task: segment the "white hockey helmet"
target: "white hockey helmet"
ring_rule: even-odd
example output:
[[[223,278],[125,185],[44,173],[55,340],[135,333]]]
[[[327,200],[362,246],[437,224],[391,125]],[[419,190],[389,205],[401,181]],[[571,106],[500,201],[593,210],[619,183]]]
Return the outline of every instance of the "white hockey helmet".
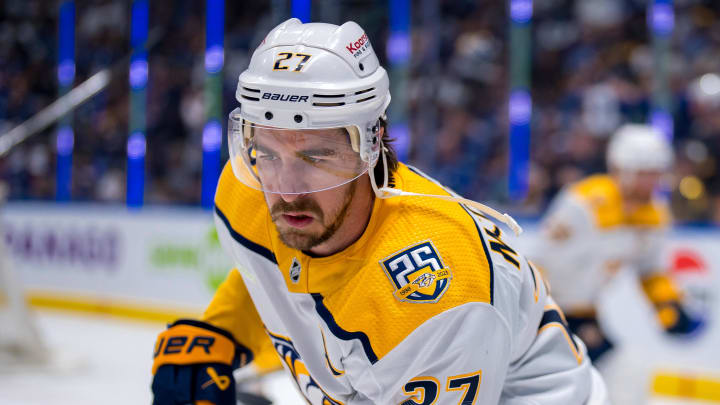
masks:
[[[454,195],[419,194],[388,186],[389,176],[385,150],[380,134],[379,122],[390,102],[389,83],[386,71],[382,68],[365,32],[353,21],[340,26],[321,23],[302,24],[298,19],[290,19],[272,30],[253,54],[248,68],[240,75],[236,96],[241,105],[230,113],[228,131],[231,164],[235,176],[246,185],[266,192],[284,194],[302,194],[330,189],[352,181],[367,172],[377,198],[408,197],[435,198],[463,204],[506,223],[518,234],[523,231],[513,218],[477,202]],[[379,158],[383,159],[385,172],[382,185],[377,184],[373,170]]]
[[[670,144],[660,132],[651,126],[639,124],[625,124],[616,131],[609,143],[607,150],[607,162],[609,167],[618,170],[627,172],[650,171],[666,172],[673,165],[674,154]]]
[[[228,132],[231,164],[236,177],[248,186],[267,192],[287,194],[300,194],[330,189],[354,180],[376,165],[381,149],[379,122],[390,102],[389,83],[386,71],[382,68],[366,34],[356,22],[347,22],[340,26],[322,23],[304,23],[294,18],[279,25],[270,32],[253,54],[248,68],[240,74],[236,94],[241,106],[230,112]],[[289,150],[283,159],[277,149]]]

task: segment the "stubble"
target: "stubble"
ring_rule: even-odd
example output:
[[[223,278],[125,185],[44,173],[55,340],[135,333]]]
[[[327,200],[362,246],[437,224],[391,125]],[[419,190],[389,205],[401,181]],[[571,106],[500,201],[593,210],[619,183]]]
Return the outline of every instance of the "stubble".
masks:
[[[342,205],[333,215],[326,216],[316,201],[308,195],[293,202],[288,202],[281,200],[272,205],[270,212],[272,219],[279,234],[280,240],[286,245],[291,248],[303,251],[307,251],[327,241],[334,236],[343,223],[348,214],[349,208],[356,191],[357,181],[350,182],[348,191],[345,194]],[[323,229],[316,231],[307,231],[290,227],[282,227],[278,226],[278,220],[285,212],[297,212],[302,211],[313,213]]]

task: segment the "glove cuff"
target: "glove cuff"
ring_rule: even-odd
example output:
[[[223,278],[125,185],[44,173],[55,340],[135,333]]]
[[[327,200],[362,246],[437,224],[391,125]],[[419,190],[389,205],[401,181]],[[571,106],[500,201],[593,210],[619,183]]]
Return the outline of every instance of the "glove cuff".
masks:
[[[158,337],[155,345],[154,358],[152,373],[155,374],[160,366],[168,364],[177,365],[182,365],[208,363],[224,364],[229,366],[233,369],[249,363],[252,359],[252,353],[245,347],[237,343],[229,332],[207,323],[196,320],[182,319],[171,324],[166,331],[162,332]]]

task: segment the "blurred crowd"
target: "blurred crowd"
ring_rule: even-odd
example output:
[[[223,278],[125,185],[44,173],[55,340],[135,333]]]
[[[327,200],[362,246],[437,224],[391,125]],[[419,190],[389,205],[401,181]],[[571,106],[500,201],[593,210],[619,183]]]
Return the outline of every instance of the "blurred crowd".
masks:
[[[412,155],[414,161],[462,194],[532,214],[542,211],[555,193],[564,186],[588,174],[605,170],[604,150],[609,136],[623,122],[647,122],[650,115],[653,78],[657,73],[653,58],[653,39],[646,22],[647,0],[546,0],[534,2],[531,87],[533,101],[531,163],[528,197],[518,206],[507,200],[508,132],[507,109],[509,47],[507,13],[503,7],[487,7],[487,3],[474,1],[443,2],[441,22],[413,25],[414,49],[411,84],[412,133],[416,138]],[[676,217],[683,222],[720,222],[720,78],[713,74],[720,73],[720,2],[708,0],[676,0],[675,4],[675,24],[667,64],[673,105],[676,164],[673,175],[667,180]]]
[[[412,136],[408,160],[465,196],[531,215],[539,214],[560,188],[586,175],[605,170],[604,149],[610,134],[622,123],[648,121],[655,68],[651,36],[646,23],[647,0],[546,0],[533,2],[531,90],[533,101],[531,160],[528,198],[518,203],[507,198],[507,101],[509,74],[509,27],[505,2],[485,2],[477,0],[438,0],[433,9],[428,1],[414,0],[411,24],[412,47],[407,95],[409,125]],[[205,1],[175,0],[167,2],[150,2],[150,33],[161,38],[149,53],[146,202],[162,204],[199,204],[202,159],[201,140],[205,117]],[[667,62],[674,120],[675,170],[667,184],[676,218],[683,222],[720,222],[720,75],[720,3],[712,0],[675,0],[675,24]],[[25,120],[59,97],[56,75],[57,7],[40,0],[5,0],[0,6],[0,134]],[[126,149],[130,92],[126,77],[120,77],[93,99],[74,111],[73,200],[124,202]],[[129,53],[129,2],[106,0],[76,1],[76,85]],[[276,9],[283,1],[258,0],[247,2],[226,2],[223,111],[235,108],[234,93],[238,74],[247,66],[252,51],[270,28],[289,14]],[[55,191],[55,132],[52,128],[30,139],[0,160],[0,178],[9,184],[10,199],[53,199]],[[387,1],[371,0],[313,1],[313,20],[338,23],[353,19],[366,29],[383,64],[387,65],[384,46],[389,33]]]

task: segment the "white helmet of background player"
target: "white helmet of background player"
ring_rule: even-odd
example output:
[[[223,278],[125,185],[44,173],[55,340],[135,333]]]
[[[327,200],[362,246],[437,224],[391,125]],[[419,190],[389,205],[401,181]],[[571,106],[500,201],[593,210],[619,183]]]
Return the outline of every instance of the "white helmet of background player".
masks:
[[[366,34],[358,24],[350,21],[340,26],[322,23],[302,23],[297,19],[290,19],[273,29],[254,52],[248,68],[240,75],[236,96],[241,105],[229,114],[229,146],[232,168],[237,178],[248,186],[267,192],[286,194],[301,194],[329,189],[352,181],[374,167],[380,155],[381,145],[379,119],[383,116],[390,101],[389,82],[386,71],[382,68]],[[289,158],[281,165],[277,150],[286,146],[292,151]]]
[[[663,135],[657,130],[651,126],[638,124],[625,124],[617,130],[609,142],[607,150],[607,164],[613,170],[628,173],[646,172],[650,171],[654,172],[665,173],[671,168],[674,159],[672,147]]]

